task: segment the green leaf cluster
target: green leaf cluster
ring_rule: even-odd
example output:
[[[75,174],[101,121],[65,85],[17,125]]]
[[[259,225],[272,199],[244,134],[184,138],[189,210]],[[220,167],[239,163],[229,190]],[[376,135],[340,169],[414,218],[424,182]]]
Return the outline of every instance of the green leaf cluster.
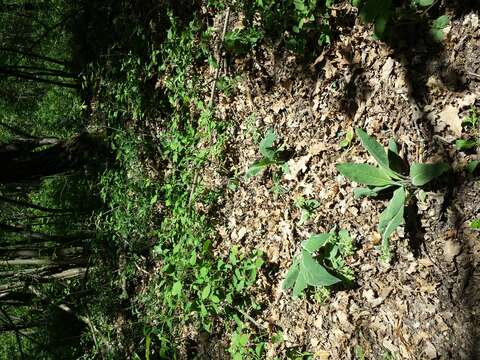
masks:
[[[353,274],[349,268],[345,265],[344,258],[353,254],[354,248],[353,241],[346,230],[342,230],[337,234],[333,232],[313,235],[301,243],[302,250],[300,254],[294,258],[293,262],[282,285],[283,289],[293,289],[293,297],[298,298],[308,286],[319,287],[328,287],[343,281],[348,281],[353,279]]]
[[[384,258],[389,259],[390,255],[389,238],[398,226],[404,222],[404,210],[407,200],[408,193],[415,189],[428,183],[450,169],[449,165],[443,162],[425,164],[415,163],[408,167],[407,163],[399,156],[397,143],[391,138],[387,150],[372,137],[363,130],[357,127],[356,134],[363,146],[376,161],[379,166],[375,166],[367,164],[343,163],[335,165],[340,173],[351,180],[368,186],[364,188],[357,188],[353,190],[355,197],[376,196],[381,192],[393,191],[393,195],[385,210],[380,214],[378,230],[382,237],[382,252]]]
[[[470,109],[470,114],[462,121],[462,125],[468,133],[468,139],[457,139],[455,143],[456,147],[460,150],[468,150],[473,149],[480,146],[479,133],[478,125],[479,123],[479,119],[476,107],[472,106]]]
[[[288,169],[285,159],[282,158],[282,148],[278,149],[274,147],[274,144],[276,139],[276,135],[273,129],[269,129],[266,133],[264,137],[261,141],[259,145],[259,150],[262,158],[254,162],[247,170],[245,174],[245,178],[249,179],[257,175],[268,167],[274,165],[279,166],[280,172],[286,173]]]

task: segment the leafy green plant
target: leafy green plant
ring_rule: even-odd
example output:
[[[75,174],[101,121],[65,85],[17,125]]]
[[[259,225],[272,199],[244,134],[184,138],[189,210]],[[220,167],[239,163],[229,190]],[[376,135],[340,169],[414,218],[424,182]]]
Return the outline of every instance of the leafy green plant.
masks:
[[[462,122],[462,126],[465,127],[468,132],[468,139],[457,139],[455,143],[456,147],[460,150],[469,150],[474,148],[480,146],[480,142],[479,137],[480,137],[478,125],[479,125],[479,119],[476,107],[472,106],[470,109],[470,114]]]
[[[276,139],[276,135],[273,129],[269,129],[260,143],[259,148],[262,158],[254,162],[248,169],[245,174],[245,178],[249,179],[257,175],[268,167],[271,166],[276,166],[280,172],[285,173],[288,169],[286,161],[284,157],[284,153],[282,148],[276,149],[274,145]]]
[[[353,280],[353,274],[344,261],[344,258],[353,254],[354,248],[353,241],[346,230],[341,230],[337,233],[333,232],[313,235],[301,243],[301,253],[295,257],[282,286],[285,289],[293,288],[293,297],[297,299],[308,286],[321,287],[328,287],[343,281],[349,281]]]
[[[473,220],[470,224],[470,228],[475,229],[480,229],[480,218],[478,219]]]
[[[446,15],[442,15],[433,21],[431,26],[430,29],[430,33],[432,37],[435,41],[440,42],[445,39],[445,35],[443,30],[447,27],[450,21],[449,17]]]
[[[357,128],[356,133],[363,146],[376,161],[379,166],[367,164],[343,163],[335,165],[340,173],[351,180],[361,184],[367,185],[367,188],[357,188],[353,190],[355,197],[375,196],[382,192],[393,191],[393,195],[385,210],[381,213],[379,219],[378,230],[382,237],[382,254],[385,259],[390,259],[390,249],[389,238],[398,226],[404,222],[404,210],[410,196],[421,187],[449,170],[449,165],[443,162],[432,163],[428,164],[414,163],[409,168],[409,172],[407,176],[408,167],[405,161],[399,156],[397,144],[392,138],[389,142],[388,150],[386,152],[383,146],[361,129]]]
[[[342,148],[347,148],[350,146],[354,136],[354,134],[353,130],[348,130],[345,134],[345,136],[343,140],[339,143],[339,146]]]
[[[236,29],[225,34],[224,44],[227,51],[234,53],[238,55],[244,55],[248,53],[263,37],[263,33],[257,28],[253,27],[248,28]]]
[[[302,196],[300,196],[295,199],[295,204],[301,211],[301,213],[299,221],[298,220],[298,225],[302,225],[306,223],[311,217],[312,216],[314,211],[320,206],[319,202],[313,199],[306,199]]]

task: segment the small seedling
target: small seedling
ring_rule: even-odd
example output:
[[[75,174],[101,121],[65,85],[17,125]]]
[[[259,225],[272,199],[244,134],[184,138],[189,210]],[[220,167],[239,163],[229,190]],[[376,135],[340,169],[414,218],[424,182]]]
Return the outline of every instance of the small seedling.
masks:
[[[288,289],[293,288],[293,297],[297,299],[308,286],[321,287],[328,287],[343,281],[353,280],[353,275],[350,269],[345,265],[344,258],[353,254],[353,242],[347,231],[341,230],[338,235],[333,232],[313,235],[301,243],[302,248],[301,253],[295,257],[291,266],[283,283],[283,289]],[[334,272],[337,276],[332,275]]]
[[[473,220],[470,224],[470,228],[477,230],[480,230],[480,218],[478,219]]]
[[[449,165],[443,162],[432,163],[428,164],[414,163],[409,168],[405,161],[399,156],[396,142],[392,138],[389,142],[388,150],[386,152],[383,146],[361,129],[356,129],[356,134],[363,146],[378,163],[379,167],[367,164],[343,163],[335,165],[340,173],[351,180],[369,186],[365,188],[357,188],[353,190],[355,197],[375,196],[384,191],[393,191],[393,195],[385,210],[381,213],[379,219],[378,230],[382,237],[382,254],[384,259],[389,260],[391,256],[389,238],[398,226],[404,222],[404,214],[405,206],[411,196],[422,186],[449,170]],[[405,175],[409,170],[409,176]]]
[[[276,166],[279,172],[284,173],[288,172],[288,166],[284,157],[284,153],[282,148],[276,149],[274,145],[276,139],[276,135],[273,129],[269,129],[264,137],[261,141],[259,147],[262,158],[254,162],[248,169],[245,174],[245,178],[249,179],[250,178],[255,176],[261,172],[265,169],[270,166]]]
[[[352,140],[353,140],[354,134],[353,130],[350,130],[346,132],[345,137],[339,144],[340,147],[342,148],[346,148],[350,147]]]
[[[462,121],[462,126],[464,126],[468,132],[468,139],[457,139],[455,143],[456,147],[460,150],[469,150],[475,148],[480,145],[479,123],[479,119],[476,108],[472,106],[470,110],[470,115]]]
[[[301,210],[301,214],[300,218],[298,222],[298,225],[302,225],[306,223],[312,216],[315,210],[320,206],[319,202],[313,199],[306,199],[302,196],[299,196],[299,197],[295,199],[295,205]]]

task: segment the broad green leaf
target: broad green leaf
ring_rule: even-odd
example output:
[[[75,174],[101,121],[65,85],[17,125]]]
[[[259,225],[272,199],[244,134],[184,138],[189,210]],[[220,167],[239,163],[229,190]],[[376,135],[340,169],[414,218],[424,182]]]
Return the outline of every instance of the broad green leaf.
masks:
[[[470,223],[470,228],[475,229],[480,229],[480,218],[475,220]]]
[[[210,294],[211,289],[211,285],[209,284],[207,284],[203,290],[201,296],[202,300],[204,300],[208,298]]]
[[[429,182],[440,175],[449,170],[449,164],[442,162],[426,164],[415,163],[411,165],[410,172],[410,176],[412,184],[416,186],[421,186]]]
[[[275,162],[269,159],[265,158],[262,159],[254,162],[248,169],[245,174],[245,177],[248,179],[257,175],[258,174],[268,166],[274,164]]]
[[[306,287],[308,286],[307,282],[304,275],[304,272],[299,272],[299,273],[293,289],[293,296],[294,298],[298,298]]]
[[[433,4],[434,0],[417,0],[418,5],[425,7],[429,6]]]
[[[312,253],[316,251],[326,244],[329,239],[330,239],[331,235],[330,233],[324,233],[322,234],[316,234],[311,236],[306,240],[301,243],[303,249],[309,252],[310,253]]]
[[[391,184],[394,184],[394,181],[386,174],[384,170],[369,164],[341,163],[336,165],[337,170],[343,175],[351,180],[362,184],[374,186],[383,186]]]
[[[375,140],[374,138],[369,136],[363,129],[357,128],[356,133],[360,140],[363,146],[368,152],[377,162],[381,167],[385,169],[389,169],[389,165],[387,155],[382,145]]]
[[[447,26],[449,22],[449,17],[446,15],[442,15],[444,16],[441,16],[435,20],[434,20],[430,29],[430,33],[432,37],[435,41],[439,42],[443,40],[445,36],[443,29]]]
[[[300,273],[303,274],[305,280],[307,284],[314,286],[330,286],[341,281],[341,280],[332,275],[321,265],[312,257],[310,253],[304,250],[302,253],[302,259],[300,265]]]
[[[286,277],[282,285],[282,289],[287,289],[292,288],[297,280],[299,273],[299,264],[297,259],[295,259],[292,265],[287,273]]]
[[[273,149],[273,145],[275,141],[276,137],[276,135],[273,129],[269,129],[260,143],[260,153],[265,157],[271,160],[274,159],[276,151]]]
[[[400,224],[402,224],[404,220],[404,209],[406,197],[406,193],[404,187],[399,187],[393,194],[393,196],[386,208],[380,215],[379,219],[378,230],[382,237],[382,246],[384,250],[389,250],[389,238],[390,236]]]
[[[459,139],[455,141],[455,146],[460,150],[466,150],[474,148],[478,145],[478,142],[475,140],[469,140]]]
[[[387,185],[387,186],[368,188],[354,188],[353,190],[354,196],[355,198],[370,197],[376,196],[379,194],[378,193],[391,187],[393,185]]]
[[[469,161],[469,162],[465,168],[469,173],[473,174],[475,171],[480,162],[480,161],[476,160],[471,160],[473,161]]]
[[[174,283],[172,287],[171,294],[174,296],[179,295],[183,287],[181,282],[179,281],[178,281]]]
[[[443,29],[449,25],[450,20],[448,15],[442,15],[435,20],[433,21],[432,26],[433,28],[442,29]]]

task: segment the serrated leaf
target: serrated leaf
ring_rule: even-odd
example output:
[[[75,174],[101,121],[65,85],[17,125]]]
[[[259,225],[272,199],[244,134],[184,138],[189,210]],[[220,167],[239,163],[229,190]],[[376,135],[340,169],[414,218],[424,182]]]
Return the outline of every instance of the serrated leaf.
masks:
[[[471,160],[473,161],[469,161],[465,168],[469,173],[473,174],[475,171],[480,162],[480,161],[476,160]]]
[[[287,273],[286,277],[282,285],[282,288],[286,290],[287,289],[292,288],[297,280],[299,273],[299,264],[297,259],[295,259],[292,265]]]
[[[389,249],[389,238],[390,236],[400,224],[402,224],[404,220],[404,209],[406,197],[406,193],[404,187],[399,187],[393,194],[393,196],[386,208],[380,215],[379,218],[378,230],[382,237],[382,247],[385,251]]]
[[[300,265],[300,274],[302,274],[307,284],[313,286],[330,286],[341,281],[341,280],[332,275],[321,265],[312,257],[310,253],[304,250],[302,253],[302,257]]]
[[[273,129],[269,129],[265,135],[265,136],[261,141],[259,146],[260,150],[260,153],[265,157],[271,160],[273,160],[275,156],[276,152],[274,148],[273,149],[273,145],[276,139],[276,135]]]
[[[245,174],[245,178],[249,179],[250,178],[255,176],[261,172],[263,170],[270,165],[274,164],[275,162],[269,159],[265,158],[262,159],[254,162],[248,169]]]
[[[376,196],[378,195],[378,193],[391,187],[393,185],[387,185],[387,186],[368,188],[355,188],[353,189],[354,197],[358,199],[358,198]]]
[[[418,5],[425,7],[432,5],[434,0],[417,0]]]
[[[331,234],[329,233],[324,233],[322,234],[316,234],[311,236],[306,240],[301,243],[303,249],[311,253],[315,252],[328,242],[329,238],[330,240]]]
[[[336,165],[337,170],[343,175],[351,180],[362,184],[374,186],[383,186],[391,184],[394,184],[394,181],[386,174],[384,170],[369,164],[341,163]]]
[[[414,163],[410,168],[410,176],[412,184],[416,186],[421,186],[427,183],[436,178],[445,172],[449,170],[449,164],[442,162],[427,164]]]

